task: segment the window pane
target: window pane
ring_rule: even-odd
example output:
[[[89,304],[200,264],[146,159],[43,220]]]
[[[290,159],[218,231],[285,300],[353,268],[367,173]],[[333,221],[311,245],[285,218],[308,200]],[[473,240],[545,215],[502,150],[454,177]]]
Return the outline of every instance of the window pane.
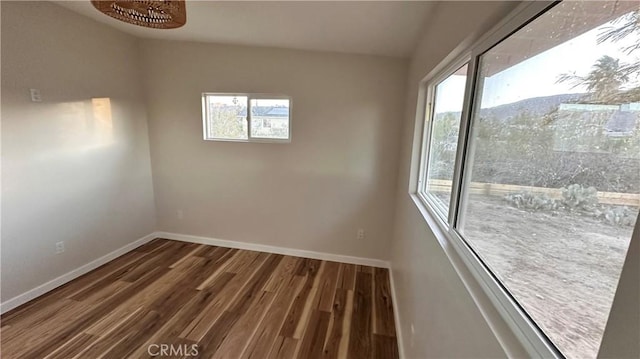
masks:
[[[640,187],[640,85],[638,79],[640,34],[637,3],[611,2],[562,2],[484,54],[480,59],[480,79],[472,123],[472,145],[466,170],[465,194],[458,226],[466,240],[523,308],[561,351],[569,358],[596,358],[638,212]]]
[[[467,69],[467,64],[459,69],[435,87],[433,116],[431,123],[430,142],[428,152],[426,192],[432,196],[444,210],[448,213],[458,140],[458,136],[464,97]]]
[[[290,108],[288,99],[251,99],[251,137],[271,139],[289,139],[289,118]]]
[[[247,132],[247,96],[224,96],[206,95],[207,110],[207,138],[218,139],[247,140]]]

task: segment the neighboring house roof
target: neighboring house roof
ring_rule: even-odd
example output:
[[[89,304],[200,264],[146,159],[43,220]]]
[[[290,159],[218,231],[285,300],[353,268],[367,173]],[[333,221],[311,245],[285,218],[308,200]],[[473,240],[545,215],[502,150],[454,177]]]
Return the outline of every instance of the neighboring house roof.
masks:
[[[635,129],[638,118],[635,112],[625,111],[617,111],[613,113],[613,114],[603,128],[608,132],[613,133],[632,133]]]
[[[253,106],[252,109],[252,116],[276,117],[289,117],[289,108],[281,106]],[[246,116],[247,112],[246,108],[243,108],[237,115],[242,117]]]
[[[272,117],[285,117],[289,116],[289,108],[287,107],[270,107],[264,115]],[[257,107],[252,108],[255,110],[256,108]]]

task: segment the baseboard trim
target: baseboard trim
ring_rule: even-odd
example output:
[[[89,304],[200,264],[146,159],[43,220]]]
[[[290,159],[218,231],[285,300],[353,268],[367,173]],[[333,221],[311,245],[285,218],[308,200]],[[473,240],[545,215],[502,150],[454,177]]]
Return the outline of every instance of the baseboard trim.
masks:
[[[311,251],[227,240],[166,232],[154,232],[71,271],[4,302],[0,303],[0,313],[5,313],[81,276],[102,265],[156,238],[163,238],[187,242],[219,246],[223,247],[257,251],[323,260],[385,268],[390,268],[389,262],[384,260],[358,257]],[[393,305],[396,306],[394,283],[391,275],[391,289],[394,296]],[[396,327],[398,329],[397,308],[393,308],[396,316]]]
[[[106,263],[148,242],[156,237],[155,233],[151,233],[101,257],[45,283],[4,302],[0,303],[0,313],[4,313],[30,301],[72,280],[77,278]]]
[[[258,244],[252,243],[227,240],[198,236],[164,232],[155,232],[155,237],[194,243],[218,246],[222,247],[256,251],[286,255],[307,258],[331,261],[353,264],[384,268],[389,268],[389,262],[383,260],[319,252],[297,249]]]
[[[390,285],[391,292],[394,314],[394,320],[396,332],[396,336],[398,347],[399,355],[399,359],[405,359],[404,344],[401,325],[400,324],[400,315],[398,306],[398,302],[394,276],[392,266],[389,267]]]

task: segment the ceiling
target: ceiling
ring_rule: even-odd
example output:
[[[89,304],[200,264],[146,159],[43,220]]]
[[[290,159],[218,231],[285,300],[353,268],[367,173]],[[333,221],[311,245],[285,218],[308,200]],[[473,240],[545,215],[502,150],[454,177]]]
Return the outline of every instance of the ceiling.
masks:
[[[120,22],[100,13],[87,1],[54,1],[62,6],[133,35],[143,38],[207,42],[287,48],[404,57],[409,57],[415,48],[427,16],[435,3],[423,1],[272,1],[205,1],[187,0],[187,22],[184,27],[171,30],[148,29]]]

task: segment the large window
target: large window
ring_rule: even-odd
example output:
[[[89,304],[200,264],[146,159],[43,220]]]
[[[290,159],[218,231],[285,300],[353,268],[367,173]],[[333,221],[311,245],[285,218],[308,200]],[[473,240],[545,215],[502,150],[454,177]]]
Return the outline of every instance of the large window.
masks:
[[[637,2],[563,2],[548,9],[516,31],[490,44],[484,42],[471,49],[472,87],[462,82],[450,84],[459,72],[441,74],[447,76],[443,82],[436,77],[427,81],[428,95],[435,100],[435,110],[425,109],[426,117],[421,179],[427,183],[417,190],[433,214],[441,216],[451,197],[453,206],[445,224],[450,241],[461,241],[465,258],[474,258],[504,290],[527,322],[532,324],[531,330],[563,355],[570,358],[596,358],[640,206],[640,36],[640,9]],[[438,107],[439,92],[443,93],[448,90],[447,107]],[[465,138],[464,147],[453,159],[458,136]]]
[[[252,142],[290,142],[291,135],[290,124],[290,98],[285,96],[250,94],[213,94],[205,93],[202,98],[203,106],[204,140],[210,140]]]

